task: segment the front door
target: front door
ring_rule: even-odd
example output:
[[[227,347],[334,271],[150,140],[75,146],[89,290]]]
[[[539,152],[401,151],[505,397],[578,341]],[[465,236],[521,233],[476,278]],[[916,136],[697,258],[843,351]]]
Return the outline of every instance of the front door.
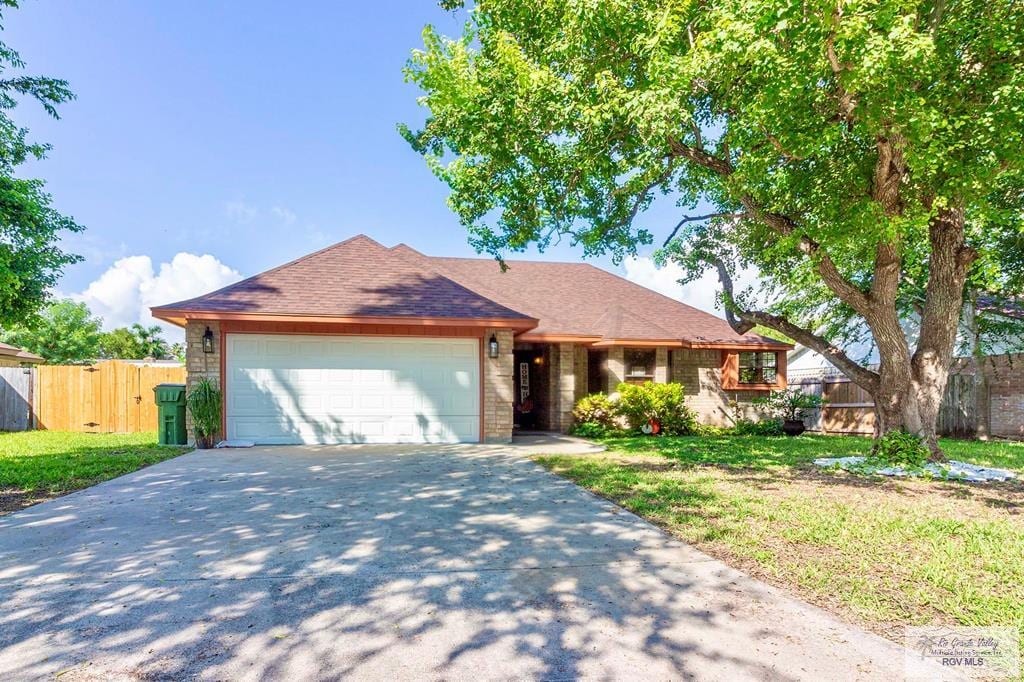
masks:
[[[514,405],[514,423],[516,428],[524,430],[538,429],[539,424],[540,405],[539,396],[539,361],[542,357],[541,351],[533,350],[514,350],[514,386],[515,390]]]

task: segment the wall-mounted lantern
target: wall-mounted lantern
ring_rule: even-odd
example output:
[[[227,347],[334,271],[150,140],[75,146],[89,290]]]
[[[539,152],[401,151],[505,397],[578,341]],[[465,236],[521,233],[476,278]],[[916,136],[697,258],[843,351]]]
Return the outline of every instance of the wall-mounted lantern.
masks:
[[[499,344],[497,340],[495,335],[492,334],[489,340],[488,347],[488,354],[490,358],[497,358],[499,355]]]
[[[212,331],[208,325],[202,338],[202,348],[204,353],[214,353],[214,336]]]

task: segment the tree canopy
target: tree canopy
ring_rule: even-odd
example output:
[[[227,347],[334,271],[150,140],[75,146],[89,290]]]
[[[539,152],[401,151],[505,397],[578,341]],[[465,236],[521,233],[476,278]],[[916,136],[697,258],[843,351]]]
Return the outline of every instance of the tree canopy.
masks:
[[[402,126],[401,132],[451,190],[449,201],[479,250],[498,256],[566,236],[588,255],[608,253],[619,259],[657,236],[637,219],[659,193],[674,198],[682,209],[678,225],[657,227],[663,257],[684,263],[693,277],[710,267],[719,273],[727,318],[739,331],[763,324],[819,351],[874,395],[882,431],[899,427],[924,434],[935,450],[934,423],[950,360],[965,286],[1012,295],[1020,279],[1002,246],[1020,241],[1024,184],[1024,5],[1018,1],[940,0],[765,1],[611,0],[479,0],[460,38],[446,38],[427,26],[405,74],[420,87],[428,116],[418,131]],[[847,358],[841,341],[858,326],[868,330],[883,362],[876,371]],[[749,265],[758,268],[766,283],[759,296],[732,290],[732,273]],[[921,319],[916,344],[907,339],[900,324],[909,309]],[[702,200],[714,206],[711,215],[687,216]]]
[[[70,364],[93,361],[99,356],[101,329],[101,320],[93,316],[85,303],[63,298],[50,304],[27,325],[14,325],[0,333],[0,337],[4,342],[17,346],[41,356],[51,364]]]
[[[128,327],[121,327],[102,334],[99,341],[99,351],[100,357],[112,359],[167,359],[175,356],[174,350],[162,336],[162,331],[159,326],[144,327],[140,324],[136,323]]]
[[[17,169],[30,158],[43,159],[50,145],[28,140],[28,130],[16,124],[10,115],[22,99],[36,100],[53,117],[58,118],[57,106],[75,98],[66,81],[49,77],[20,74],[25,67],[20,54],[0,40],[0,324],[23,322],[36,313],[49,298],[49,290],[55,285],[65,266],[78,261],[79,257],[60,249],[60,233],[82,231],[82,227],[53,208],[43,180],[18,177]],[[0,0],[0,22],[3,10],[17,8],[16,0]]]

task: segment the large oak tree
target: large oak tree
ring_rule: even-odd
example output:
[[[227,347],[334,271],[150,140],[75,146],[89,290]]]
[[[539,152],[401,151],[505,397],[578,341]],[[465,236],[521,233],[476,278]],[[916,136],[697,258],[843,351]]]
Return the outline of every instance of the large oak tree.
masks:
[[[588,254],[626,255],[655,236],[637,222],[658,192],[671,196],[686,210],[703,201],[715,206],[711,215],[681,217],[661,255],[687,264],[694,275],[710,266],[719,272],[727,318],[738,331],[758,325],[777,330],[819,352],[875,397],[880,434],[900,428],[923,435],[938,457],[936,419],[954,348],[967,278],[984,290],[1004,294],[1015,278],[998,244],[1020,241],[1024,147],[1024,5],[1018,0],[715,0],[480,0],[470,11],[463,35],[451,40],[426,27],[424,49],[414,52],[405,74],[422,89],[428,117],[420,129],[401,131],[451,189],[450,201],[478,249],[496,255],[568,236]],[[881,362],[870,368],[843,351],[843,338],[857,328],[867,329]],[[766,283],[760,297],[732,290],[732,274],[746,266],[757,266]],[[911,339],[905,329],[908,313],[916,319]]]

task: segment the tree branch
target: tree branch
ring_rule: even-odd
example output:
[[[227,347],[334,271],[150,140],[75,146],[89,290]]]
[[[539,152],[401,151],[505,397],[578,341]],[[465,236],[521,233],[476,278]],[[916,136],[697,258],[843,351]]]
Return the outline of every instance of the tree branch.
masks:
[[[869,317],[872,312],[870,299],[861,289],[844,277],[835,264],[818,242],[805,235],[801,235],[798,247],[799,251],[812,259],[816,270],[826,285],[843,301],[864,317]],[[762,210],[752,195],[744,193],[739,199],[747,215],[763,223],[782,236],[790,236],[801,233],[795,220],[784,214]],[[735,171],[729,161],[689,146],[673,138],[669,138],[668,143],[672,154],[690,161],[728,178]]]
[[[747,217],[747,213],[717,212],[714,213],[696,216],[685,216],[678,222],[663,243],[663,248],[668,246],[675,237],[684,224],[692,222],[696,222],[718,218],[738,218]]]
[[[623,224],[627,226],[631,224],[636,217],[642,205],[652,190],[666,181],[670,177],[674,167],[670,156],[666,167],[655,179],[648,183],[638,195],[628,215]]]
[[[727,268],[721,258],[712,256],[710,260],[716,267],[723,290],[723,300],[727,322],[738,334],[746,334],[756,325],[762,325],[780,332],[819,353],[857,384],[872,393],[878,389],[879,375],[854,361],[840,348],[832,344],[826,339],[779,316],[761,311],[746,311],[741,309],[735,301],[733,283]]]

